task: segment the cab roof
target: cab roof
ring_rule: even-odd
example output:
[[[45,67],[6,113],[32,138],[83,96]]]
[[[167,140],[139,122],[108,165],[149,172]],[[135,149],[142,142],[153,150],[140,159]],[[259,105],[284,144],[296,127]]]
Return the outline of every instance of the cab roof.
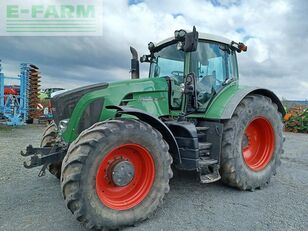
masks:
[[[199,39],[203,40],[207,40],[212,41],[223,43],[229,45],[230,45],[232,41],[224,37],[216,35],[205,33],[199,33]],[[154,45],[156,46],[156,47],[166,43],[169,42],[173,41],[175,38],[173,37],[169,37],[171,38],[168,38]]]

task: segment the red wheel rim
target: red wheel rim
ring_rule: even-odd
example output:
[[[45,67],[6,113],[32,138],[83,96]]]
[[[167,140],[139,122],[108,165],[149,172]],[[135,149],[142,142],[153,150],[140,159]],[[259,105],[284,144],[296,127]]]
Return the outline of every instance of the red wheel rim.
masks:
[[[266,118],[262,117],[258,117],[250,122],[246,128],[242,143],[242,152],[245,162],[248,167],[254,171],[259,171],[265,168],[268,164],[272,158],[274,150],[275,142],[274,130],[270,122]]]
[[[126,210],[134,207],[140,203],[148,194],[153,184],[155,176],[155,167],[153,159],[149,151],[140,145],[136,144],[124,144],[114,149],[104,157],[99,166],[96,177],[96,192],[101,202],[109,208],[117,210]],[[113,166],[120,161],[130,162],[134,169],[134,175],[131,181],[126,186],[119,186],[114,183],[111,176],[113,170]]]

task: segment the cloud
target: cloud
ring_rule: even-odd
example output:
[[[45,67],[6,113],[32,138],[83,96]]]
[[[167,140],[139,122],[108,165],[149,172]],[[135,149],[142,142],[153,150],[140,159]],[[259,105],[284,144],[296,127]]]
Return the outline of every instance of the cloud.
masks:
[[[130,60],[129,46],[135,46],[141,55],[147,52],[147,45],[149,41],[157,42],[173,35],[174,30],[182,28],[190,30],[194,24],[199,31],[221,35],[236,41],[244,41],[248,46],[248,52],[238,55],[241,79],[241,83],[248,85],[256,85],[271,89],[281,97],[292,99],[308,99],[308,88],[307,84],[308,70],[307,66],[308,40],[308,2],[303,0],[246,1],[204,0],[178,1],[168,0],[129,0],[119,0],[115,1],[104,1],[103,22],[103,37],[0,37],[0,45],[1,59],[17,65],[8,65],[6,71],[17,74],[18,63],[25,62],[32,62],[39,66],[43,74],[43,86],[70,88],[91,83],[128,79]],[[147,75],[147,69],[142,65],[142,74]]]

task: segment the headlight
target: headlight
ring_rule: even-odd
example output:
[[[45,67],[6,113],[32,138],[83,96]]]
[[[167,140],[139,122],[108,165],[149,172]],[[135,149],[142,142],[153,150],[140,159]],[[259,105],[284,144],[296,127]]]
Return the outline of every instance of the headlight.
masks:
[[[64,133],[67,127],[69,120],[70,119],[63,119],[65,120],[61,120],[59,123],[59,131],[62,135]]]

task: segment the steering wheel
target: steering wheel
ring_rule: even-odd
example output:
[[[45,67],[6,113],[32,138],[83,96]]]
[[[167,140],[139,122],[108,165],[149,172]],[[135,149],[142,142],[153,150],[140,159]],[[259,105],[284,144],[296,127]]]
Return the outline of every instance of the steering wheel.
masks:
[[[182,71],[172,71],[171,74],[177,77],[179,77],[184,76],[184,72]]]
[[[176,82],[180,83],[183,82],[184,74],[184,72],[182,71],[172,71],[171,74],[172,75],[174,76],[170,77],[176,80]]]

